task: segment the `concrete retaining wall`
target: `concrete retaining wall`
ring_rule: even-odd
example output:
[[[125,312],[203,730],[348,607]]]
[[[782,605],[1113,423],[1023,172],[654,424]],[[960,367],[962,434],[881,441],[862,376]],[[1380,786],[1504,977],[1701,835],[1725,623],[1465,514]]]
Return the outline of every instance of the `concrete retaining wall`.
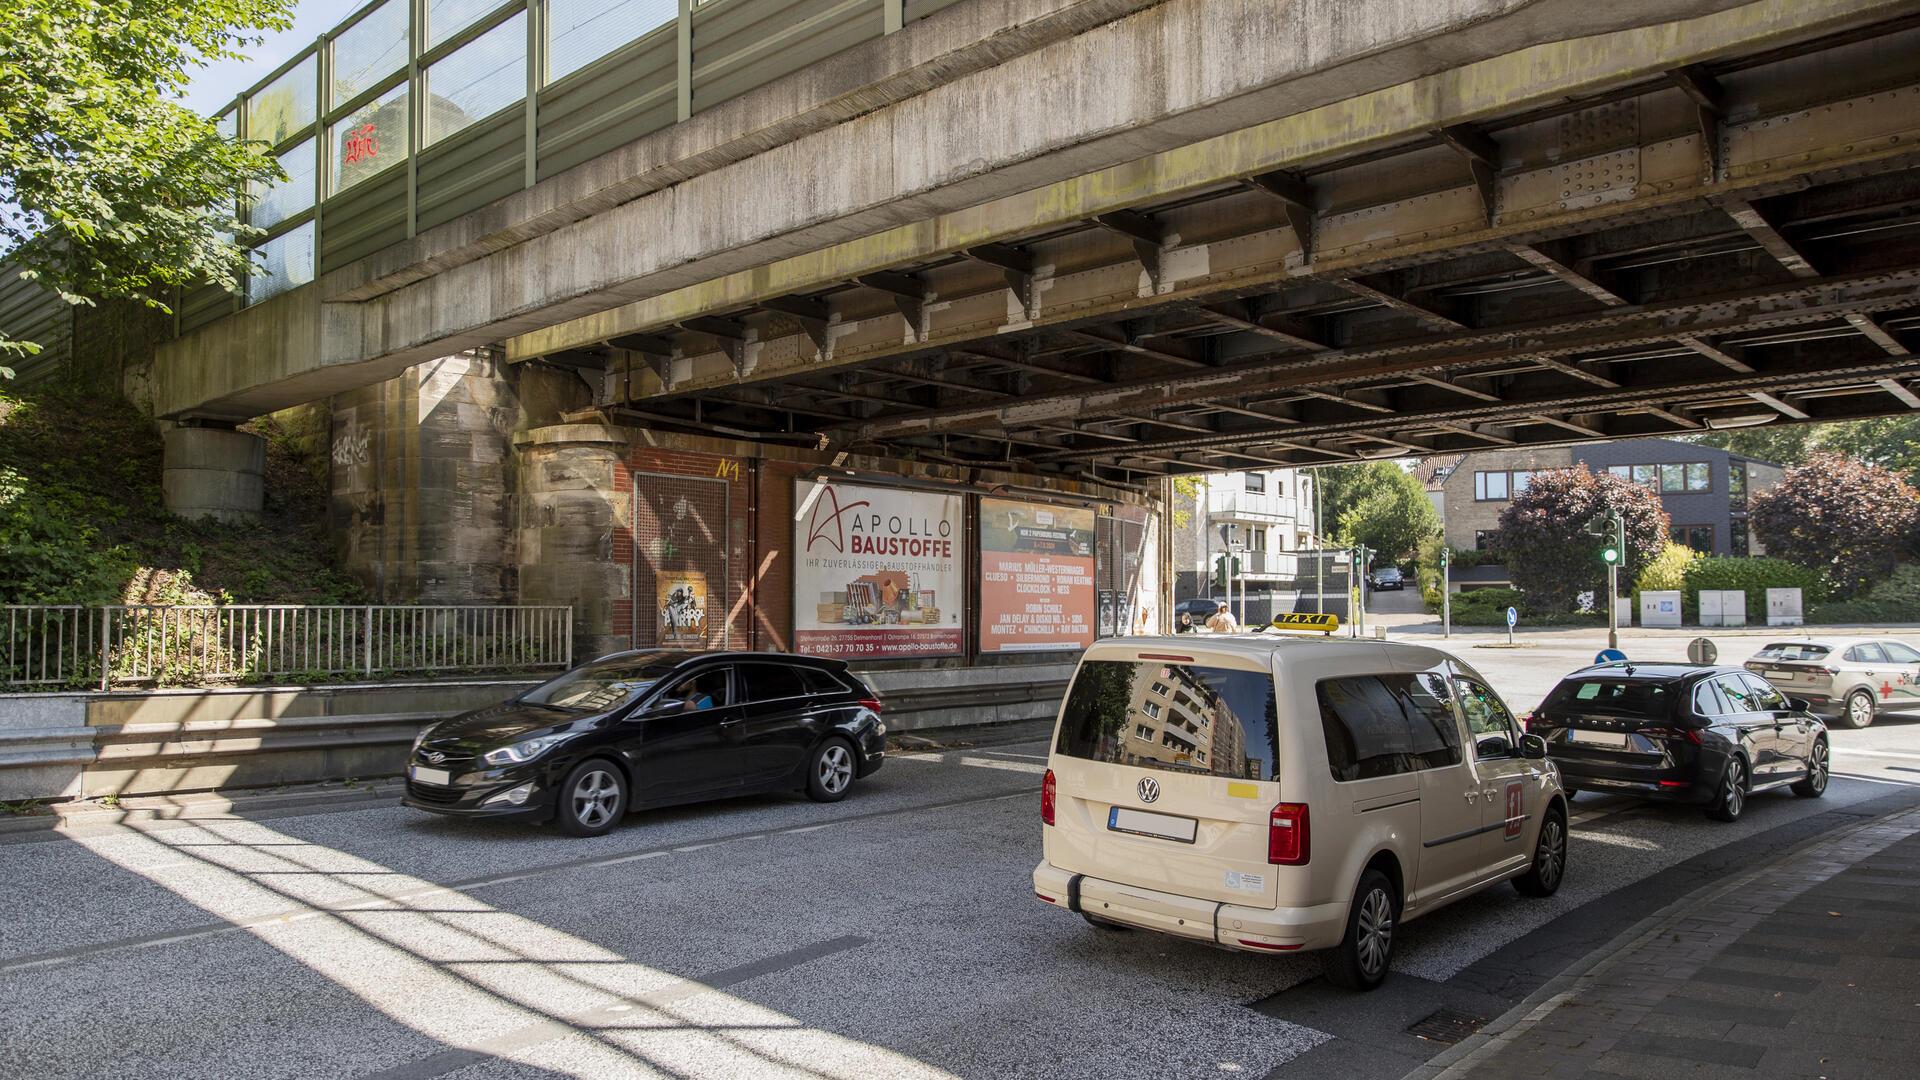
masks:
[[[531,680],[451,682],[0,696],[0,800],[89,798],[242,788],[398,775],[413,736],[427,722],[504,699],[533,684]],[[1072,663],[1013,667],[879,672],[863,675],[884,699],[888,726],[898,732],[1051,718],[1074,668]]]

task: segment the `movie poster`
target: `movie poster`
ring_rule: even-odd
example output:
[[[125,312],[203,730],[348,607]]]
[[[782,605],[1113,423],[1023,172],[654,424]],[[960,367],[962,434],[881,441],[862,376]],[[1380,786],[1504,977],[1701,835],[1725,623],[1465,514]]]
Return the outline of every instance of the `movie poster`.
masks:
[[[708,611],[708,591],[706,575],[698,571],[662,571],[657,580],[657,641],[659,645],[705,648],[707,643]]]
[[[959,561],[963,550],[963,502],[959,495],[845,484],[795,481],[795,648],[802,653],[853,660],[951,656],[963,653],[964,575]]]
[[[985,653],[1084,648],[1093,642],[1096,595],[1094,585],[1095,511],[988,498],[981,500],[980,521],[981,577],[980,650]]]

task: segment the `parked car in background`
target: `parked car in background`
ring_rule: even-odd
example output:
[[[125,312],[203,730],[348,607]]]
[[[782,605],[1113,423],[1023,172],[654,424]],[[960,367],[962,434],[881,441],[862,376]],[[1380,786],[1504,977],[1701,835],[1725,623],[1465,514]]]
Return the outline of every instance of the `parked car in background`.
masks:
[[[1225,601],[1222,599],[1206,597],[1196,597],[1177,601],[1174,607],[1174,619],[1183,613],[1188,614],[1195,626],[1203,625]]]
[[[1385,567],[1373,571],[1369,578],[1370,585],[1375,590],[1403,590],[1405,582],[1402,571],[1395,567]]]
[[[1576,671],[1561,681],[1527,720],[1528,732],[1543,737],[1569,791],[1588,790],[1704,805],[1709,816],[1725,822],[1739,818],[1751,794],[1787,786],[1797,795],[1816,798],[1824,793],[1829,779],[1830,750],[1825,724],[1808,710],[1806,700],[1788,698],[1763,678],[1733,666],[1614,662]]]
[[[877,696],[840,661],[785,654],[635,651],[601,657],[503,703],[432,724],[415,739],[408,766],[403,804],[437,814],[491,819],[556,821],[563,832],[592,837],[609,831],[627,811],[768,791],[803,790],[817,802],[843,799],[855,781],[882,766],[885,729]]]
[[[1505,880],[1530,896],[1550,896],[1563,881],[1567,854],[1567,805],[1543,741],[1523,735],[1500,699],[1471,667],[1436,649],[1399,643],[1277,636],[1106,639],[1085,652],[1061,708],[1042,789],[1043,856],[1032,877],[1040,901],[1080,914],[1098,928],[1141,928],[1233,950],[1273,954],[1329,949],[1328,978],[1352,989],[1371,989],[1385,979],[1399,924]]]
[[[1816,714],[1834,718],[1841,728],[1863,728],[1871,725],[1880,711],[1920,710],[1920,650],[1898,640],[1852,638],[1776,642],[1766,645],[1745,663],[1746,670],[1762,676],[1788,693],[1805,699]]]

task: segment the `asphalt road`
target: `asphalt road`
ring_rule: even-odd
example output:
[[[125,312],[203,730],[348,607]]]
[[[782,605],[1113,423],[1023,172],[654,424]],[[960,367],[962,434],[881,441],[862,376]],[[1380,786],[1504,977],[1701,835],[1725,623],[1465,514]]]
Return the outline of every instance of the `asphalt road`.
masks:
[[[384,803],[279,815],[95,826],[0,837],[0,1077],[486,1078],[533,1077],[1009,1077],[1400,1075],[1410,1058],[1377,1053],[1323,1060],[1361,1036],[1342,1030],[1360,1001],[1328,995],[1317,958],[1241,956],[1143,933],[1105,933],[1032,899],[1028,875],[1039,853],[1037,789],[1046,747],[1032,742],[898,756],[840,805],[769,796],[634,816],[609,837],[579,842],[543,829],[446,821]],[[1537,984],[1559,960],[1539,940],[1594,915],[1621,916],[1653,902],[1650,882],[1718,853],[1765,852],[1776,839],[1920,783],[1920,719],[1887,718],[1868,732],[1836,732],[1836,778],[1824,800],[1759,795],[1737,825],[1713,825],[1696,811],[1580,796],[1567,886],[1544,902],[1498,887],[1408,926],[1395,962],[1400,993],[1455,984],[1506,965]],[[1529,685],[1551,656],[1491,651],[1470,656],[1500,687]]]

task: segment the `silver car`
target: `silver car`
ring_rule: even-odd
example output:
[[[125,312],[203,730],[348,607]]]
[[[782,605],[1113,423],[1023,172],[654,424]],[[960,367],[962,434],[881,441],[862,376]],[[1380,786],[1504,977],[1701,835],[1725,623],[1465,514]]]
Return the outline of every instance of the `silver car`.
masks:
[[[1762,676],[1790,696],[1806,699],[1814,713],[1835,719],[1839,727],[1862,728],[1869,726],[1880,711],[1920,710],[1920,650],[1898,640],[1861,638],[1787,641],[1768,644],[1745,663],[1746,669]]]

